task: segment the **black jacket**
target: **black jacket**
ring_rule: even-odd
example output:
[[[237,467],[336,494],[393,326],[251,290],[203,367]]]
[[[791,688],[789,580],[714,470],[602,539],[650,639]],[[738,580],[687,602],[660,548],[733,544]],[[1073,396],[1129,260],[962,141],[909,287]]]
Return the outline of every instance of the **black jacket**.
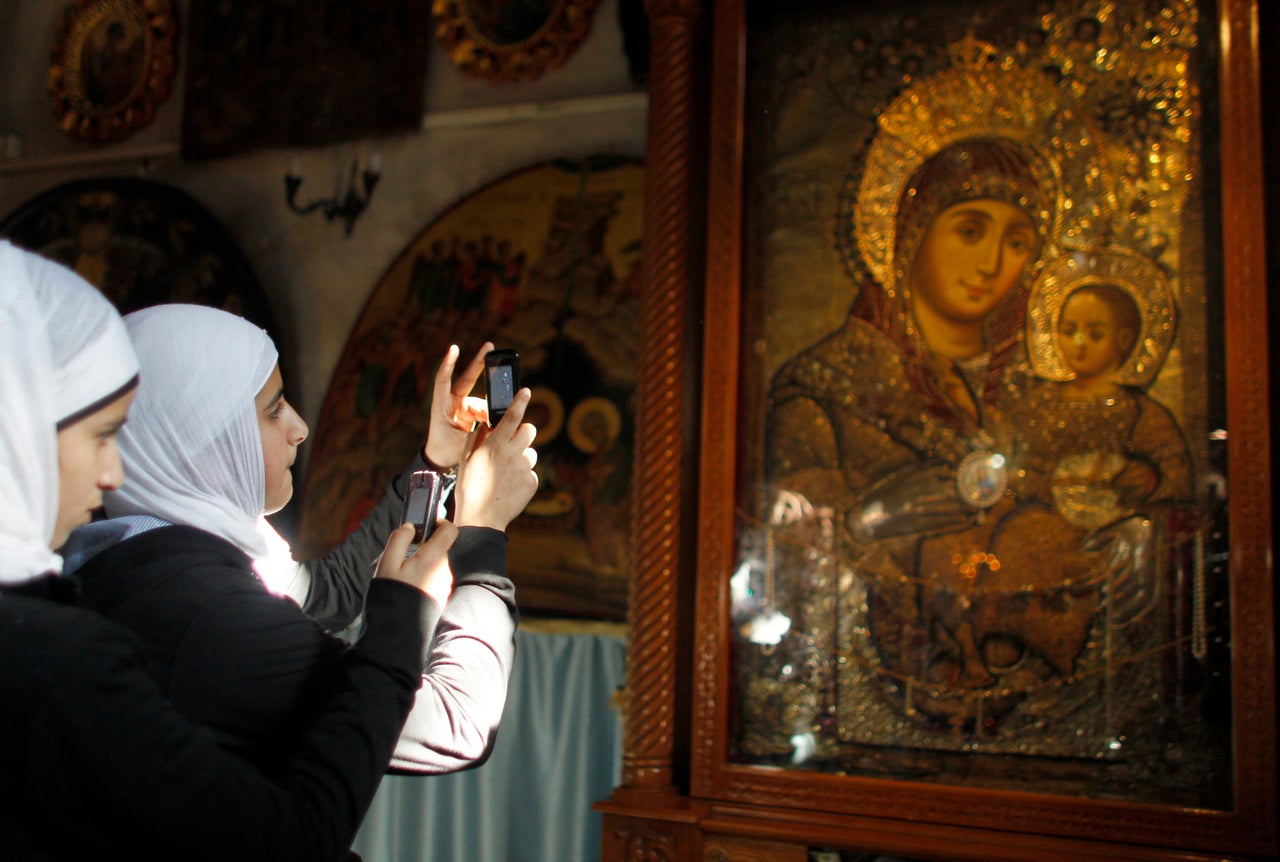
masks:
[[[102,551],[77,570],[85,604],[136,632],[146,644],[149,669],[172,703],[191,718],[212,728],[222,743],[271,771],[290,759],[298,730],[317,708],[348,645],[325,632],[292,601],[269,593],[253,572],[249,558],[229,542],[190,526],[168,526],[144,532]],[[474,766],[489,756],[502,712],[513,659],[517,615],[513,585],[505,576],[506,534],[488,528],[462,527],[449,554],[455,588],[444,613],[431,601],[425,630],[436,635],[423,665],[423,683],[392,764],[399,770],[438,773]]]
[[[367,627],[358,644],[345,651],[316,695],[319,706],[310,723],[299,729],[296,749],[275,780],[220,747],[211,732],[194,724],[169,705],[149,672],[143,646],[130,631],[74,604],[51,588],[63,582],[51,579],[19,589],[0,589],[0,860],[164,859],[211,860],[324,860],[344,858],[381,779],[420,678],[427,596],[395,581],[377,581],[369,588],[365,609]]]

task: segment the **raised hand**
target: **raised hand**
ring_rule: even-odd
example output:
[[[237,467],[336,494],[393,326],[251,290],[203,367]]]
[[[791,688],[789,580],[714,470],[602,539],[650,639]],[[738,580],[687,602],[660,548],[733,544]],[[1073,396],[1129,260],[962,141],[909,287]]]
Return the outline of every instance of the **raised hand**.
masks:
[[[403,524],[393,531],[379,560],[375,576],[401,581],[423,591],[443,608],[452,592],[453,575],[448,563],[448,552],[457,537],[457,528],[450,521],[442,520],[437,522],[432,533],[412,556],[407,556],[414,534],[413,525]]]
[[[536,492],[538,479],[534,469],[538,456],[531,446],[537,431],[532,424],[522,422],[532,391],[523,387],[516,395],[501,421],[491,429],[480,426],[477,431],[479,441],[460,469],[454,492],[455,505],[454,520],[460,526],[484,526],[502,530],[523,510]]]
[[[460,350],[456,344],[450,346],[435,375],[427,439],[423,453],[433,469],[447,470],[456,467],[465,457],[469,435],[477,423],[483,423],[487,417],[487,406],[484,398],[470,395],[484,368],[484,356],[495,347],[491,342],[486,342],[455,381],[454,373]]]

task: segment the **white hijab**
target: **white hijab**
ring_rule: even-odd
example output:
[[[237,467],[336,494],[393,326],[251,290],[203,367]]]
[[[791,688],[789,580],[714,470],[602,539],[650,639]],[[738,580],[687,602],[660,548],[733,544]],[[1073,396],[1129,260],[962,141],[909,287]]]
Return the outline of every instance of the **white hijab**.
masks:
[[[61,572],[63,560],[48,547],[56,527],[59,480],[56,428],[70,424],[113,400],[137,383],[138,364],[118,312],[97,289],[67,268],[0,240],[0,585],[15,585],[50,572]]]
[[[265,470],[255,400],[277,363],[277,352],[267,332],[234,314],[204,306],[172,304],[151,307],[130,314],[124,319],[140,360],[143,381],[118,442],[128,479],[123,489],[106,494],[105,505],[110,517],[143,514],[214,533],[256,559],[265,556],[268,549],[259,524],[265,504]]]

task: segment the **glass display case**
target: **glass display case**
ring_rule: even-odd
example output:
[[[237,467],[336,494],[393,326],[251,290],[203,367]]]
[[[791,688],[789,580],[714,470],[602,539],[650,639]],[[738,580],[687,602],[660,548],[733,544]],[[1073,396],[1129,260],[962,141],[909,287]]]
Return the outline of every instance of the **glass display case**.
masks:
[[[606,858],[629,858],[659,844],[672,858],[751,859],[755,841],[811,852],[861,851],[917,858],[1042,859],[1054,853],[1180,858],[1265,856],[1277,852],[1270,444],[1256,2],[818,2],[778,5],[720,0],[707,19],[711,42],[705,239],[646,232],[646,256],[704,248],[696,515],[677,535],[697,560],[646,567],[639,523],[628,694],[638,708],[621,785],[606,810]],[[660,144],[667,113],[695,106],[657,80],[651,125]],[[644,606],[636,596],[693,586],[690,604]],[[681,666],[666,659],[687,643],[690,699],[658,694],[683,682]],[[656,398],[637,424],[661,430],[666,410]],[[673,80],[697,79],[697,65],[673,58]],[[697,176],[694,146],[668,169]],[[663,731],[687,718],[690,750]],[[680,307],[650,316],[657,339]]]

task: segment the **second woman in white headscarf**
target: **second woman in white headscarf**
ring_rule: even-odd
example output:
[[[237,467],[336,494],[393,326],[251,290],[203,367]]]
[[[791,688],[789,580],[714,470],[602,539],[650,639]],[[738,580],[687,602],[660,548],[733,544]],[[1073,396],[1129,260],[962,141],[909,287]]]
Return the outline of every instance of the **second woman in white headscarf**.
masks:
[[[282,397],[277,351],[266,332],[241,317],[200,305],[162,305],[134,312],[125,319],[131,338],[153,371],[134,409],[132,425],[121,441],[121,452],[132,481],[108,497],[107,510],[112,517],[149,516],[129,522],[132,532],[160,522],[193,525],[227,540],[254,559],[257,572],[275,589],[305,600],[305,592],[298,589],[303,577],[291,563],[287,547],[264,518],[286,504],[290,496],[280,486],[291,481],[288,469],[297,446],[307,437],[307,426]],[[261,392],[270,401],[271,423],[280,427],[273,441],[261,434],[255,402]],[[273,457],[289,461],[267,473],[263,452],[271,445]],[[214,352],[201,356],[201,345]]]
[[[308,429],[285,398],[274,347],[262,330],[235,315],[202,306],[168,305],[136,312],[126,318],[147,381],[120,442],[131,483],[105,501],[112,519],[85,530],[114,542],[81,567],[86,601],[138,631],[149,642],[160,679],[174,702],[217,730],[228,746],[249,751],[266,764],[277,756],[312,708],[308,682],[340,656],[344,642],[325,635],[305,613],[317,595],[350,597],[330,606],[342,618],[355,617],[384,538],[399,525],[408,473],[390,483],[386,495],[357,531],[325,558],[305,564],[309,583],[299,607],[263,588],[274,570],[299,570],[263,516],[286,505],[292,493],[291,466]],[[420,692],[392,765],[411,772],[444,772],[475,765],[489,755],[503,709],[513,661],[517,613],[512,582],[506,577],[506,527],[536,491],[534,427],[521,422],[529,394],[525,389],[503,421],[490,430],[461,467],[454,500],[459,536],[450,556],[454,579],[452,594],[435,596],[443,612]],[[428,453],[456,465],[484,400],[466,397],[483,365],[483,351],[454,382],[455,346],[438,372],[428,440],[412,466],[424,467]]]

